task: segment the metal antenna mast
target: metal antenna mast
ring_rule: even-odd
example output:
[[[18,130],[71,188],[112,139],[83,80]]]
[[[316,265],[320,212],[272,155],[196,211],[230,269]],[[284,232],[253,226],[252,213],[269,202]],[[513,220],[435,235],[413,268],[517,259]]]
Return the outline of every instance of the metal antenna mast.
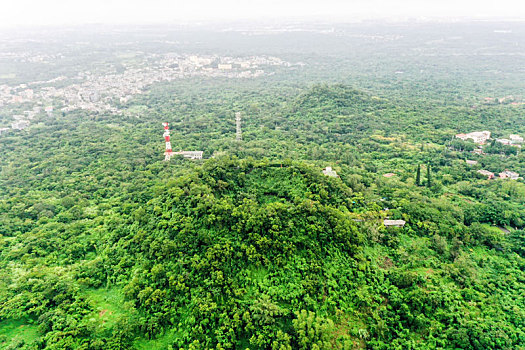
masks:
[[[170,139],[169,124],[170,123],[165,122],[161,124],[164,126],[164,133],[163,135],[165,139],[166,145],[166,149],[164,154],[165,156],[165,161],[169,161],[173,153],[172,151]]]
[[[241,120],[241,114],[240,112],[236,112],[235,114],[236,120],[236,139],[237,141],[241,141],[242,139]]]

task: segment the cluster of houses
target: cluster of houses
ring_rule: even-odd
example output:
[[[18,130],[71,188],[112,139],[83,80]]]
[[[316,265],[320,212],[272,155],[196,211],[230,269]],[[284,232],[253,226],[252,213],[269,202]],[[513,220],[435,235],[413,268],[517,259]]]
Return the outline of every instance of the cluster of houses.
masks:
[[[466,134],[463,133],[455,135],[457,138],[465,141],[469,140],[480,145],[480,147],[472,152],[474,153],[483,154],[482,150],[482,146],[491,138],[491,131],[477,131]],[[510,134],[508,139],[504,138],[500,138],[495,140],[495,141],[505,145],[513,146],[521,148],[521,146],[524,142],[524,138],[518,135]],[[516,180],[520,178],[519,173],[514,172],[507,169],[498,174],[498,178],[503,179],[507,179]],[[482,169],[477,171],[480,174],[487,177],[489,179],[496,179],[496,174],[487,170]],[[478,162],[474,160],[466,160],[467,165],[473,166],[478,164]]]
[[[497,175],[501,179],[507,179],[516,180],[520,178],[519,173],[514,172],[507,169]],[[487,179],[495,179],[496,177],[494,173],[487,170],[482,169],[477,171],[480,174],[487,177]]]
[[[484,145],[491,137],[491,131],[477,131],[466,134],[462,133],[455,135],[455,137],[464,141],[468,141],[469,140],[480,145]],[[524,142],[524,138],[520,136],[515,134],[511,134],[508,139],[506,138],[497,138],[495,141],[505,145],[518,147],[521,148],[521,144],[525,143]]]
[[[498,98],[490,97],[485,97],[483,100],[484,103],[489,104],[509,104],[515,106],[517,106],[525,104],[525,102],[516,101],[516,99],[512,96],[505,96],[503,97]]]
[[[125,65],[124,72],[113,71],[105,74],[94,74],[88,71],[81,71],[76,76],[70,77],[63,76],[45,81],[36,81],[15,86],[0,85],[0,107],[12,105],[16,107],[22,104],[30,104],[39,110],[24,111],[24,119],[15,114],[13,123],[7,128],[2,128],[3,132],[7,129],[19,130],[28,127],[32,118],[44,105],[60,106],[62,112],[67,112],[80,109],[92,112],[109,112],[115,114],[120,114],[119,104],[126,103],[134,96],[143,92],[146,88],[155,83],[197,76],[237,78],[254,78],[265,74],[264,68],[270,66],[278,66],[289,67],[293,65],[279,58],[270,56],[224,57],[213,55],[204,56],[171,54],[145,56],[142,62]],[[56,82],[61,82],[59,87]]]
[[[509,137],[509,139],[502,138],[498,139],[496,139],[496,142],[502,143],[504,145],[513,146],[521,148],[522,146],[520,145],[524,142],[524,138],[518,135],[512,134]]]

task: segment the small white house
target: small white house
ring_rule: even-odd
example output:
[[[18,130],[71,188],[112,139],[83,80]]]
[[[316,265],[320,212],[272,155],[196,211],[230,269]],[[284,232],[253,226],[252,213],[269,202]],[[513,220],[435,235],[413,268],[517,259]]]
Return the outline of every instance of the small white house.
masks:
[[[185,158],[190,159],[202,159],[203,155],[203,151],[180,151],[178,152],[173,152],[174,155],[181,155]]]
[[[505,170],[499,174],[499,176],[501,179],[505,179],[507,178],[513,180],[517,180],[519,177],[519,173],[514,172],[507,170]]]
[[[479,170],[476,172],[484,176],[485,176],[489,179],[493,179],[494,177],[494,173],[491,172],[483,169]]]
[[[337,173],[330,167],[325,167],[327,168],[323,169],[323,174],[327,176],[334,177],[338,177]]]
[[[490,131],[482,131],[480,132],[473,132],[466,134],[457,134],[456,137],[465,141],[469,140],[469,139],[473,141],[474,143],[483,144],[489,139],[490,139],[491,133]]]
[[[385,219],[383,222],[384,226],[388,228],[389,227],[397,227],[402,228],[405,226],[406,222],[407,221],[401,220],[395,220]]]

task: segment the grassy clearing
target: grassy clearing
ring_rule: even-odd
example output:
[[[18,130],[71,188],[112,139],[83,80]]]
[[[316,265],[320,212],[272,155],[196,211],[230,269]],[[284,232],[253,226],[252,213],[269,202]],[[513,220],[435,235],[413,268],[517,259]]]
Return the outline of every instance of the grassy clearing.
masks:
[[[108,329],[112,328],[120,317],[126,313],[123,296],[119,289],[114,288],[112,289],[103,289],[89,290],[84,293],[87,299],[95,309],[95,313],[88,316],[95,322],[100,322],[104,328]]]
[[[20,319],[22,320],[7,320],[0,322],[0,349],[23,349],[25,345],[29,345],[35,341],[38,337],[38,328],[35,324],[30,324],[28,320]]]
[[[139,350],[170,350],[175,348],[171,346],[180,336],[179,332],[173,329],[172,329],[155,339],[149,340],[143,338],[138,340],[134,343],[135,348]]]

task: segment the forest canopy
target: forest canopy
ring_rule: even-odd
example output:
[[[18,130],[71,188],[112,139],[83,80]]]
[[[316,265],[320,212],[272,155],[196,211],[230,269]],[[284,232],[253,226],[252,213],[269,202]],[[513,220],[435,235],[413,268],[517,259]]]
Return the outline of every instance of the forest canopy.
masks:
[[[521,102],[523,70],[506,55],[486,54],[481,66],[449,37],[439,46],[448,59],[435,55],[432,41],[453,29],[428,25],[413,31],[397,26],[377,29],[346,27],[332,35],[324,32],[253,35],[247,41],[244,33],[163,32],[174,44],[149,40],[156,35],[106,34],[112,50],[97,42],[89,53],[58,41],[48,48],[66,54],[54,71],[42,70],[43,63],[12,60],[4,69],[6,84],[18,84],[29,76],[45,79],[58,72],[66,77],[52,84],[56,90],[76,80],[79,66],[98,74],[115,74],[173,56],[171,46],[205,55],[223,39],[227,54],[269,52],[293,63],[265,67],[264,75],[239,77],[240,63],[212,76],[189,75],[176,81],[156,81],[128,99],[104,100],[105,96],[89,96],[117,107],[118,113],[82,109],[38,111],[27,128],[0,133],[0,349],[275,349],[525,349],[525,159],[519,146],[496,141],[515,135],[525,136],[524,106]],[[172,150],[203,150],[204,159],[164,158],[163,122],[169,122]],[[515,48],[495,35],[481,39],[467,31],[462,42],[482,50]],[[0,126],[8,125],[12,115],[23,115],[25,106],[0,106]],[[493,132],[485,145],[455,135],[484,130]],[[242,139],[236,140],[235,111],[242,114]],[[204,68],[218,71],[219,55]],[[375,31],[400,32],[398,36],[378,35]],[[515,94],[511,99],[486,98],[490,96]],[[24,71],[16,78],[6,74],[17,70]],[[475,24],[481,33],[488,24]],[[518,177],[499,178],[505,172]],[[286,48],[292,37],[295,47]],[[3,47],[17,47],[13,41]]]

